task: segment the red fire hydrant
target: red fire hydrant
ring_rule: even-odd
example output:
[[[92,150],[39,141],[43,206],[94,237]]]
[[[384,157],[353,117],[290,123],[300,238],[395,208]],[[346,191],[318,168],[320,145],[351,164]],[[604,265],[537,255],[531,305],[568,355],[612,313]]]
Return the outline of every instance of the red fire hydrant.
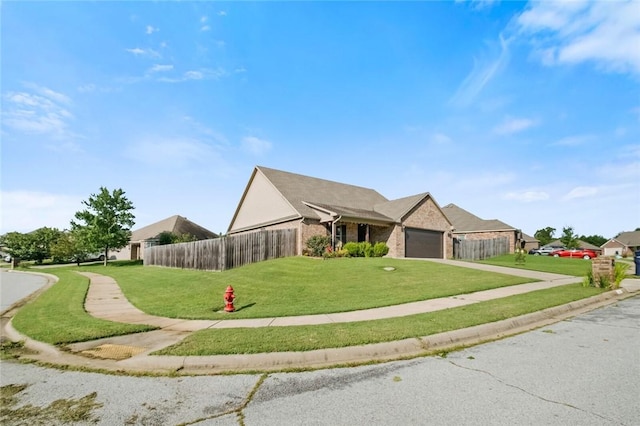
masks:
[[[224,296],[225,306],[224,311],[229,312],[234,312],[235,310],[234,305],[234,301],[235,297],[233,288],[229,285],[226,290]]]

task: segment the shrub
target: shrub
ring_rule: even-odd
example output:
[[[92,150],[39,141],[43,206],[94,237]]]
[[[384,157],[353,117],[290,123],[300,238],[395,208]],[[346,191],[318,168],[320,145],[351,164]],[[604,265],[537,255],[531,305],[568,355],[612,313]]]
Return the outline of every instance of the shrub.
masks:
[[[306,242],[307,247],[310,251],[310,255],[318,257],[322,256],[325,251],[327,247],[329,247],[331,243],[331,238],[328,236],[316,235],[309,238]]]
[[[359,243],[353,242],[348,242],[343,246],[343,250],[347,251],[347,256],[350,257],[358,257],[359,249]]]
[[[388,254],[389,250],[389,248],[386,243],[382,242],[376,242],[373,248],[374,257],[382,257]]]
[[[366,257],[373,257],[373,246],[368,242],[362,242],[358,244],[360,244],[361,250],[360,250],[362,254],[361,256]]]

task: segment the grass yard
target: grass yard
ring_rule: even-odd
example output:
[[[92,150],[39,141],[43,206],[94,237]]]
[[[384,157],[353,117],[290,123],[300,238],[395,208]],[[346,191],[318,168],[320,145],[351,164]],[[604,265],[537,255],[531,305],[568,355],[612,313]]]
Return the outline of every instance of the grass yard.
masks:
[[[527,255],[524,263],[516,265],[514,253],[500,256],[477,262],[493,265],[546,272],[575,276],[586,276],[591,269],[591,261],[582,259],[561,258],[557,258],[550,256],[543,256]]]
[[[227,329],[211,329],[195,332],[179,343],[153,354],[160,355],[195,356],[197,355],[244,354],[271,352],[304,351],[376,343],[430,335],[496,321],[549,308],[602,293],[604,290],[591,287],[584,288],[578,283],[504,298],[446,310],[397,318],[350,323],[303,326]]]
[[[234,318],[259,318],[341,312],[385,306],[442,297],[519,284],[534,280],[423,261],[376,258],[346,258],[323,260],[304,257],[290,257],[262,262],[223,272],[208,272],[143,266],[138,264],[114,262],[107,267],[100,265],[82,266],[79,270],[93,272],[110,276],[116,280],[130,302],[140,309],[150,314],[167,317],[191,319],[213,319],[230,318],[229,314],[219,312],[224,308],[223,295],[227,285],[232,285],[236,293]],[[383,270],[388,266],[395,267],[393,271]]]
[[[58,277],[59,281],[34,301],[22,307],[13,319],[13,326],[22,333],[36,340],[56,345],[89,340],[105,337],[128,334],[155,329],[145,325],[132,325],[113,322],[93,318],[85,311],[83,306],[89,284],[89,279],[67,269],[51,269],[46,272]]]

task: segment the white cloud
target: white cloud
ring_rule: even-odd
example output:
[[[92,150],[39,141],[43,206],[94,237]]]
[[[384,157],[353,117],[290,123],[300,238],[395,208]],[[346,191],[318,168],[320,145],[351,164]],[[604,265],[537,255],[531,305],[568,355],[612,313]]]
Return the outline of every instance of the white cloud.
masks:
[[[432,143],[438,144],[441,145],[449,144],[453,142],[451,138],[445,134],[443,133],[436,133],[432,135],[430,139]]]
[[[211,27],[207,25],[205,25],[200,28],[200,31],[204,32],[212,30],[211,29]]]
[[[203,23],[207,22],[208,21],[208,17],[207,16],[203,16],[200,18],[200,22]]]
[[[508,135],[521,132],[537,124],[534,120],[523,118],[507,118],[504,122],[497,126],[493,129],[494,133],[501,135]]]
[[[543,201],[549,199],[550,197],[548,193],[543,191],[532,191],[528,191],[516,192],[510,192],[504,195],[504,199],[509,200],[513,200],[527,203],[532,202],[539,201]]]
[[[572,190],[563,197],[564,200],[570,200],[580,198],[592,197],[598,194],[599,192],[597,187],[585,186],[578,186]]]
[[[219,156],[213,147],[198,139],[192,138],[175,138],[147,137],[136,141],[125,149],[124,153],[127,158],[156,167],[171,167],[182,168],[194,163],[203,164],[216,160]]]
[[[184,72],[181,76],[177,77],[160,77],[157,81],[161,82],[172,83],[176,83],[194,80],[216,80],[228,74],[223,68],[212,69],[204,68],[199,70],[192,70]]]
[[[499,41],[499,54],[493,53],[494,58],[479,60],[474,57],[474,65],[472,70],[467,76],[458,88],[456,92],[449,102],[451,105],[464,107],[471,104],[490,81],[505,67],[509,60],[509,42],[503,38],[502,34],[500,34]]]
[[[68,195],[29,191],[16,190],[18,191],[2,191],[2,217],[0,233],[13,232],[29,232],[45,226],[61,229],[68,229],[71,220],[76,212],[82,209],[82,198]]]
[[[174,66],[172,65],[165,65],[155,64],[147,71],[150,73],[161,72],[165,72],[173,70]]]
[[[2,118],[2,125],[19,132],[49,136],[55,139],[73,139],[77,137],[69,128],[74,115],[65,107],[73,102],[68,96],[45,87],[40,86],[27,82],[26,87],[31,88],[34,92],[9,92],[4,95],[5,103],[3,107]]]
[[[148,34],[149,35],[159,31],[159,29],[154,27],[150,25],[147,25],[146,28],[146,34]]]
[[[551,145],[562,146],[566,146],[573,147],[577,146],[582,145],[594,139],[594,135],[572,135],[574,136],[569,136],[559,139]]]
[[[226,16],[227,14],[227,12],[222,10],[216,13],[218,14],[216,15],[221,16]]]
[[[159,53],[152,49],[131,48],[129,49],[124,49],[128,52],[131,53],[136,56],[149,57],[154,58],[158,58],[161,56]]]
[[[251,136],[249,136],[242,139],[242,147],[244,151],[249,153],[253,155],[262,155],[269,151],[272,147],[272,143],[266,140],[261,139]]]
[[[243,73],[247,71],[245,67],[241,66],[234,69],[235,74],[236,73]]]
[[[640,9],[640,1],[632,1],[589,2],[567,1],[530,2],[527,10],[517,17],[516,24],[521,33],[533,36],[532,42],[535,47],[535,53],[545,65],[576,64],[584,62],[594,62],[598,68],[611,72],[640,74]]]

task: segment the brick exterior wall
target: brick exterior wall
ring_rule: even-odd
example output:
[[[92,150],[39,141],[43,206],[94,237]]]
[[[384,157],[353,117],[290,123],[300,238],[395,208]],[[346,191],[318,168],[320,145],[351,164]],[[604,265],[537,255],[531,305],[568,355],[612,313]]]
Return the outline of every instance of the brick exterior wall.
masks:
[[[427,198],[424,202],[415,207],[405,218],[403,225],[408,227],[439,231],[443,232],[443,240],[444,244],[443,253],[445,258],[449,258],[453,257],[453,245],[452,238],[450,234],[451,225],[444,215],[431,198]],[[397,257],[405,257],[405,244],[404,233],[401,228],[394,231],[396,241]]]

